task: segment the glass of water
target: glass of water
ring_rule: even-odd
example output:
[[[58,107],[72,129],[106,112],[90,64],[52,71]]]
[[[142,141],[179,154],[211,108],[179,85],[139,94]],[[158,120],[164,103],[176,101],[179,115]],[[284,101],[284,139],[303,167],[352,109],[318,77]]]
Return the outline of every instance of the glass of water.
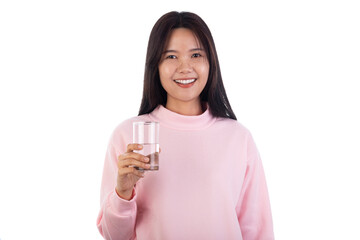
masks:
[[[151,168],[147,169],[136,167],[135,168],[142,171],[147,170],[159,170],[159,122],[145,121],[147,122],[133,122],[133,143],[135,143],[143,145],[143,149],[134,151],[143,155],[150,159],[149,163]]]

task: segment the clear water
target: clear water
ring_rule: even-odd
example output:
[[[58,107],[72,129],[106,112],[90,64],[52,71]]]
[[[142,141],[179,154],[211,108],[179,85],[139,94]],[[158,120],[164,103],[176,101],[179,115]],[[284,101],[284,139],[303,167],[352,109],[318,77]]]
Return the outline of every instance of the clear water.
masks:
[[[148,157],[149,157],[150,161],[149,160],[150,168],[151,169],[143,169],[138,167],[134,167],[139,170],[158,170],[159,168],[159,144],[141,144],[143,145],[143,149],[139,151],[134,151],[136,152]]]

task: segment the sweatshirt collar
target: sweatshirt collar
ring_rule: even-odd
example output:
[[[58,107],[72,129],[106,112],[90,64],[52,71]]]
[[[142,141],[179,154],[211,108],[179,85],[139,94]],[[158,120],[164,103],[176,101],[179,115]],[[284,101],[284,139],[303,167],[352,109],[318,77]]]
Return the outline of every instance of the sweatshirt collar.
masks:
[[[206,105],[207,109],[201,115],[191,116],[182,115],[169,110],[162,105],[160,105],[152,111],[149,115],[152,120],[160,123],[160,125],[170,128],[181,130],[200,130],[204,129],[208,127],[215,122],[216,118],[212,116],[210,111],[208,105]]]

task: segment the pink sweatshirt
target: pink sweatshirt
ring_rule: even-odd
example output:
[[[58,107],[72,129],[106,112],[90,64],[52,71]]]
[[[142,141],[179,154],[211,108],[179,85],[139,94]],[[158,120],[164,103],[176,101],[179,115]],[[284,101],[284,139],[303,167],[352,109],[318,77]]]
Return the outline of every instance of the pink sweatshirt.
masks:
[[[186,116],[174,113],[161,105],[151,113],[129,119],[120,124],[114,131],[110,140],[105,160],[101,191],[101,207],[97,221],[97,227],[105,239],[134,239],[165,240],[188,239],[209,240],[214,239],[225,240],[269,240],[274,239],[271,213],[267,188],[261,160],[253,139],[248,130],[237,121],[230,119],[214,118],[208,109],[200,116]],[[139,180],[136,185],[133,198],[129,201],[121,199],[115,192],[117,173],[117,156],[125,152],[127,144],[132,143],[132,125],[133,121],[160,121],[160,167],[158,171],[146,172],[145,177]]]

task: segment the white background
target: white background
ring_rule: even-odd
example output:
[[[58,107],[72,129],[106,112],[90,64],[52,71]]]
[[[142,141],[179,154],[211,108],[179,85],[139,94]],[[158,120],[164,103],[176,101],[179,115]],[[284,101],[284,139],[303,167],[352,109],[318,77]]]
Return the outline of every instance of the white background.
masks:
[[[161,15],[172,10],[195,12],[207,22],[215,40],[227,94],[239,121],[252,132],[264,164],[271,201],[276,240],[360,239],[359,225],[360,207],[359,183],[360,139],[359,89],[360,71],[360,9],[355,0],[243,1],[237,3],[202,1],[147,1],[143,3],[136,1],[82,1],[78,0],[52,1],[9,1],[0,2],[0,236],[1,240],[22,239],[101,239],[96,227],[96,219],[99,209],[99,190],[106,147],[111,133],[118,123],[137,114],[141,99],[146,47],[152,26]]]

